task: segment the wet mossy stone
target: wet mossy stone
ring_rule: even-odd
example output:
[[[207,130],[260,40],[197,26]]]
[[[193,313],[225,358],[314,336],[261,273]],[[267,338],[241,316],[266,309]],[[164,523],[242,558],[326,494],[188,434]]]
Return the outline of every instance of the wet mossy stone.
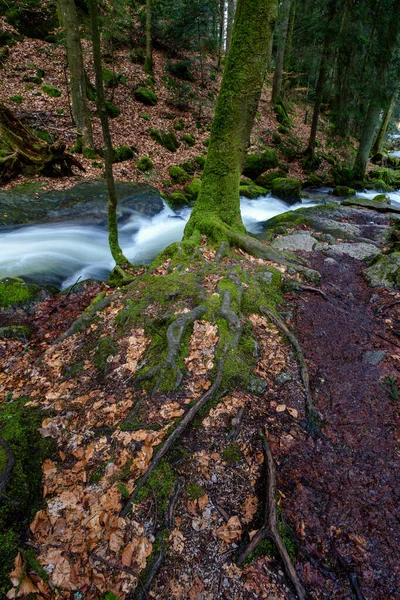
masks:
[[[171,152],[176,152],[180,145],[180,144],[174,132],[161,132],[160,130],[153,128],[150,134],[152,139]]]
[[[145,105],[151,106],[155,106],[157,104],[158,100],[156,94],[152,91],[144,87],[141,87],[136,90],[134,94],[135,99]]]
[[[390,192],[394,190],[394,188],[386,183],[381,179],[377,179],[373,181],[373,182],[365,184],[365,189],[370,190],[375,190],[381,192]]]
[[[333,195],[340,197],[348,197],[355,196],[356,192],[354,189],[346,186],[336,186],[333,191]]]
[[[190,205],[187,196],[181,192],[172,192],[167,198],[167,204],[174,210]]]
[[[176,184],[182,185],[188,182],[190,178],[189,174],[182,168],[178,166],[171,166],[168,170],[170,176],[173,183]]]
[[[186,186],[185,191],[187,194],[191,202],[195,202],[196,201],[200,191],[201,187],[201,180],[197,178],[194,178],[191,183]]]
[[[137,169],[144,172],[149,171],[153,169],[153,164],[152,160],[148,157],[146,156],[142,156],[144,157],[141,157],[137,164]]]
[[[377,194],[372,200],[373,202],[377,202],[390,205],[391,203],[390,197],[386,194]]]
[[[287,176],[286,172],[282,169],[277,169],[272,171],[268,171],[260,175],[255,181],[256,184],[264,188],[271,188],[273,179],[282,178],[286,178]]]
[[[240,186],[239,189],[239,193],[241,197],[245,197],[249,199],[255,199],[260,197],[261,196],[265,196],[269,193],[268,190],[260,186],[256,185],[248,185],[246,186]]]
[[[242,173],[246,177],[248,177],[254,181],[267,170],[274,168],[278,166],[278,161],[276,151],[273,149],[268,149],[262,153],[256,154],[249,154],[247,155]]]
[[[302,183],[300,180],[291,178],[277,178],[272,181],[271,191],[272,195],[285,201],[289,203],[295,203],[301,201],[301,197],[300,195],[302,187]]]
[[[0,309],[9,308],[19,308],[28,304],[35,300],[39,295],[42,290],[39,286],[33,284],[29,284],[19,278],[14,278],[9,277],[0,279]]]
[[[41,90],[49,96],[49,97],[56,98],[60,97],[62,93],[58,88],[52,85],[46,84],[45,84],[41,86]]]
[[[371,266],[364,270],[364,274],[368,282],[371,287],[382,287],[392,289],[400,289],[400,252],[394,252],[381,258]]]

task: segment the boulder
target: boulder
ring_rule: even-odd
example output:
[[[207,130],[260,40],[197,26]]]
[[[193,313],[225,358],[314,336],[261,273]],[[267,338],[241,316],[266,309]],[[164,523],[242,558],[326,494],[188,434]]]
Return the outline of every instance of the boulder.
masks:
[[[287,178],[277,178],[272,181],[272,190],[271,188],[272,195],[285,201],[289,203],[295,203],[301,201],[301,197],[300,195],[302,187],[301,181],[297,179]]]
[[[400,252],[394,252],[385,256],[364,271],[364,274],[368,282],[371,287],[383,287],[391,289],[399,289],[400,285]]]
[[[275,170],[266,172],[261,174],[255,181],[256,184],[264,188],[271,188],[273,179],[282,178],[288,177],[283,169],[277,169]]]
[[[261,174],[270,169],[274,168],[278,165],[278,161],[276,151],[272,149],[268,149],[262,153],[254,154],[248,154],[245,163],[243,170],[243,175],[253,180],[257,179]]]

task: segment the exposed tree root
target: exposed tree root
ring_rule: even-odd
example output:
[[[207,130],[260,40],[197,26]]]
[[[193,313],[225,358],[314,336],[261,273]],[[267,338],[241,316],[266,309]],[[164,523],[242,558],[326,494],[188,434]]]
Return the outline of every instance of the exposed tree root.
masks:
[[[181,341],[187,326],[201,317],[207,310],[204,304],[196,307],[191,311],[180,316],[168,327],[166,335],[168,344],[168,351],[164,363],[159,367],[157,367],[157,371],[162,371],[152,391],[152,397],[156,394],[168,369],[171,368],[175,371],[176,375],[175,389],[179,386],[183,378],[182,372],[176,363],[176,360],[179,354],[180,346]],[[153,369],[152,374],[156,373]]]
[[[298,360],[300,367],[301,378],[305,389],[306,411],[309,431],[312,433],[316,423],[320,420],[320,416],[318,412],[314,407],[313,400],[310,389],[309,376],[307,365],[300,345],[296,337],[292,334],[283,320],[271,311],[266,305],[260,307],[260,312],[266,315],[288,339],[296,350]]]
[[[120,517],[126,517],[139,491],[147,482],[151,474],[159,464],[161,460],[167,453],[175,441],[179,438],[182,433],[193,420],[199,411],[218,389],[222,379],[224,363],[224,359],[222,357],[218,362],[217,374],[214,382],[206,392],[186,414],[176,428],[162,445],[153,459],[147,471],[138,482],[134,491],[120,513]]]
[[[4,469],[0,474],[0,498],[6,488],[12,471],[15,464],[15,459],[10,447],[7,442],[0,437],[0,444],[5,451],[7,455],[7,463]]]
[[[96,300],[91,303],[82,314],[69,328],[69,329],[56,339],[53,344],[55,345],[66,339],[80,330],[86,328],[90,323],[95,313],[104,309],[116,298],[116,294],[114,294],[103,298],[97,301]]]
[[[321,290],[317,288],[310,286],[306,286],[289,280],[285,280],[285,285],[289,288],[295,291],[301,291],[313,293],[320,295],[323,299],[332,304],[336,304],[336,302],[330,297]]]
[[[240,555],[237,560],[238,565],[243,564],[246,559],[257,547],[261,541],[267,538],[271,539],[276,546],[287,574],[291,581],[299,599],[304,600],[305,596],[305,591],[299,580],[295,569],[286,548],[279,532],[276,505],[276,477],[274,461],[272,455],[266,436],[260,431],[263,448],[264,458],[264,463],[266,467],[267,477],[265,508],[264,524],[248,545]]]

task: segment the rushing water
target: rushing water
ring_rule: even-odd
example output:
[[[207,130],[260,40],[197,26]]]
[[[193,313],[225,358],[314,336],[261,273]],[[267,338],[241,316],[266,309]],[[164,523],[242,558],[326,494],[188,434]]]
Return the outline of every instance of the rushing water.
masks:
[[[0,233],[0,277],[13,276],[24,276],[26,279],[41,283],[51,283],[64,288],[72,284],[79,278],[83,280],[88,278],[105,279],[114,265],[108,246],[107,232],[103,227],[86,224],[81,221],[71,222],[65,223],[52,223],[20,227]],[[174,212],[165,203],[163,210],[152,217],[124,214],[123,223],[120,227],[120,244],[126,256],[135,264],[148,264],[162,250],[171,243],[181,239],[185,225],[190,215],[190,208]],[[269,196],[253,200],[242,198],[241,209],[243,220],[248,231],[256,234],[262,230],[261,223],[278,214],[304,206],[300,203],[290,207],[285,202]],[[308,205],[316,204],[308,201]]]

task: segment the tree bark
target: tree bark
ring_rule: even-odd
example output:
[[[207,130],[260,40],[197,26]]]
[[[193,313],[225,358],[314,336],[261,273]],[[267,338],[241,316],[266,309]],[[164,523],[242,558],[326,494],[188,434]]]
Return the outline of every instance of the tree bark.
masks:
[[[276,56],[273,84],[271,101],[273,105],[276,104],[280,97],[281,93],[283,70],[285,53],[286,41],[288,29],[290,12],[292,0],[283,0],[281,6],[278,28],[278,44]]]
[[[102,70],[100,35],[97,0],[89,0],[92,33],[93,57],[95,70],[96,90],[96,98],[98,113],[100,117],[103,132],[106,180],[109,194],[108,213],[109,244],[111,253],[117,267],[123,267],[129,265],[129,262],[123,253],[119,245],[117,217],[116,211],[117,207],[117,199],[113,174],[112,161],[113,163],[113,150],[108,118],[105,106],[105,101]]]
[[[222,56],[223,52],[224,32],[225,26],[225,0],[219,0],[219,27],[218,50],[218,59],[217,68],[219,69],[221,65]]]
[[[370,152],[374,139],[380,116],[381,110],[380,106],[376,104],[375,100],[371,100],[364,124],[357,154],[353,170],[353,175],[354,179],[362,181],[364,178]]]
[[[78,150],[94,147],[91,121],[86,99],[86,83],[81,42],[79,30],[79,23],[74,0],[58,0],[58,4],[62,20],[66,41],[67,56],[70,75],[70,80],[73,110],[74,117],[77,134],[77,141],[76,146]]]
[[[392,97],[391,101],[389,105],[386,109],[384,113],[382,121],[376,140],[372,149],[372,156],[382,151],[383,142],[385,137],[395,108],[398,100],[399,94],[399,90],[396,90]]]
[[[153,73],[153,67],[152,44],[152,0],[146,0],[146,24],[145,28],[146,36],[146,53],[144,65],[144,70],[147,74],[152,75]]]
[[[291,66],[291,61],[293,40],[293,36],[294,26],[296,18],[296,0],[292,0],[292,3],[290,8],[288,28],[287,37],[285,46],[284,67],[285,71],[289,71]]]
[[[230,47],[232,35],[233,25],[235,13],[236,5],[235,0],[227,0],[227,21],[226,44],[226,53],[228,53]]]
[[[238,0],[230,50],[227,59],[212,126],[209,147],[202,182],[201,190],[185,230],[184,240],[199,232],[204,233],[215,240],[228,239],[227,230],[237,233],[245,232],[240,213],[239,188],[240,178],[265,75],[269,42],[276,14],[277,0]]]

